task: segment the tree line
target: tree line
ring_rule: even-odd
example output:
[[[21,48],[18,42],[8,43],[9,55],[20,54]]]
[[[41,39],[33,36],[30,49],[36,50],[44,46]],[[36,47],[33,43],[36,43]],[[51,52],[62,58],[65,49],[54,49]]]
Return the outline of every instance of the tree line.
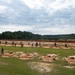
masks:
[[[5,40],[68,40],[73,39],[71,40],[75,39],[75,34],[71,34],[57,35],[46,35],[34,34],[30,32],[24,31],[16,31],[14,32],[6,31],[0,34],[0,39]]]

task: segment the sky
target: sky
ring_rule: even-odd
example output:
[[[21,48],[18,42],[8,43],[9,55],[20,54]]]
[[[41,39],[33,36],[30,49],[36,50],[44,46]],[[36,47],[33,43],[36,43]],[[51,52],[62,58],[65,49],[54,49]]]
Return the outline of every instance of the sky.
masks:
[[[0,0],[0,33],[7,31],[13,31],[11,32],[18,31],[27,31],[31,32],[35,34],[49,35],[62,34],[70,34],[75,33],[75,0]]]

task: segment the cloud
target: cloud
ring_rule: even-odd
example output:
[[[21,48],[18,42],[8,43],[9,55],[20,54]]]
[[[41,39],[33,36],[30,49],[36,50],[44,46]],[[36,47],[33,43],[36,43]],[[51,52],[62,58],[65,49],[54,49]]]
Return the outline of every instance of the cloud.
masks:
[[[9,4],[12,3],[12,0],[0,0]]]
[[[0,31],[2,32],[4,29],[4,31],[9,30],[13,31],[18,30],[20,30],[21,27],[21,30],[28,30],[34,33],[47,34],[56,34],[60,33],[58,34],[67,33],[71,33],[75,32],[74,28],[75,26],[75,0],[0,0],[0,27],[1,27]],[[63,31],[62,29],[63,27]]]
[[[67,9],[70,7],[75,7],[75,0],[57,0],[53,2],[53,4],[52,2],[50,6],[48,5],[51,10],[52,8],[52,12],[53,10],[54,12],[58,10]]]
[[[0,33],[6,31],[10,31],[14,32],[15,31],[20,31],[18,30],[23,31],[28,31],[32,32],[36,34],[48,35],[51,34],[49,35],[60,34],[67,34],[74,33],[75,31],[75,26],[68,25],[62,26],[64,25],[58,25],[50,27],[47,26],[45,27],[38,25],[40,26],[34,25],[36,26],[29,26],[27,25],[23,26],[11,25],[12,24],[5,26],[7,25],[0,25]]]
[[[67,8],[68,9],[70,7],[75,7],[75,0],[22,0],[26,5],[32,9],[38,9],[43,8],[47,10],[48,12],[52,13],[58,10],[66,9]]]
[[[57,26],[48,27],[44,28],[46,27],[38,27],[35,26],[34,30],[31,31],[35,33],[35,34],[38,33],[43,35],[47,35],[51,34],[49,35],[62,34],[70,34],[75,32],[75,28],[74,30],[75,26],[67,25],[55,25]],[[37,31],[36,29],[37,28]]]
[[[10,25],[5,26],[7,25],[0,25],[0,33],[6,31],[13,31],[11,32],[16,31],[20,31],[18,30],[24,31],[28,31],[32,30],[33,27],[31,26],[20,26],[14,25],[8,24]]]
[[[42,5],[42,0],[22,0],[26,5],[32,9],[36,9],[41,7]]]
[[[2,5],[0,5],[0,14],[5,12],[7,8],[6,6]]]

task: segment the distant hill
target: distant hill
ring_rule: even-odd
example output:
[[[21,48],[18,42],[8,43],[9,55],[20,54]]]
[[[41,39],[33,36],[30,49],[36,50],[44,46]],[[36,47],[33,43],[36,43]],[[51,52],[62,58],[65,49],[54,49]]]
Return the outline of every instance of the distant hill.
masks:
[[[58,40],[62,40],[60,41],[66,40],[68,40],[71,41],[69,40],[73,41],[74,40],[75,42],[75,34],[70,34],[56,35],[44,35],[34,34],[30,32],[24,31],[23,32],[21,31],[9,32],[11,31],[7,31],[0,34],[0,39],[1,39],[5,40],[3,39],[10,40],[43,40],[41,41],[45,40],[47,41]]]

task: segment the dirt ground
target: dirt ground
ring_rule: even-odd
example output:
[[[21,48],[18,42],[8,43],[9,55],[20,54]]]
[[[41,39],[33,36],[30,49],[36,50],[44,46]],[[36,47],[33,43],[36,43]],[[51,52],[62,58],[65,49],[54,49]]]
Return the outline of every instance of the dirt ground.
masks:
[[[18,40],[20,41],[16,40],[0,40],[0,45],[3,46],[15,46],[28,47],[39,47],[48,48],[61,49],[59,48],[66,49],[72,49],[70,48],[75,49],[75,42],[46,42],[34,41],[22,41]],[[54,44],[56,43],[56,45]],[[37,43],[37,44],[36,45],[36,43]]]
[[[31,68],[32,69],[42,73],[49,72],[51,72],[53,70],[53,66],[55,65],[51,64],[40,62],[29,62],[28,64]]]

